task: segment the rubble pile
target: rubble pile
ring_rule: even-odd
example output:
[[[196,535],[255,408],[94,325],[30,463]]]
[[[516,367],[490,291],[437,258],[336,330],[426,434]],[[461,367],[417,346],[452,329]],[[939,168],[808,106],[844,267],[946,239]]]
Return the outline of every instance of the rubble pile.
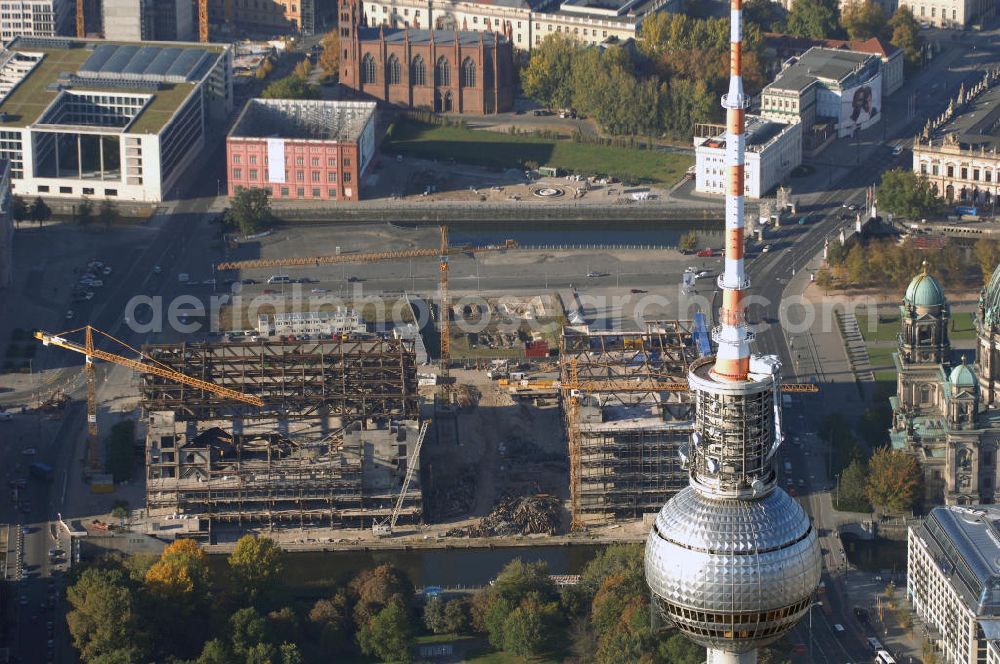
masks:
[[[560,522],[561,501],[552,495],[540,494],[536,495],[503,498],[496,504],[492,512],[481,520],[478,524],[469,528],[466,534],[471,537],[498,537],[518,535],[543,534],[554,535]]]

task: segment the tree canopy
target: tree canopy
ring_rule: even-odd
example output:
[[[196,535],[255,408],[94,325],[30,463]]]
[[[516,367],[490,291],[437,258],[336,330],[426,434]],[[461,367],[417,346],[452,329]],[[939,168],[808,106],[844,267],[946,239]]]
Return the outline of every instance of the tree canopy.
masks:
[[[908,6],[900,6],[888,22],[888,28],[891,32],[890,42],[902,50],[909,69],[915,68],[921,62],[921,53],[924,41],[920,33],[919,24]]]
[[[888,29],[888,19],[881,5],[877,2],[866,0],[852,0],[841,7],[840,23],[846,31],[849,38],[853,40],[866,40],[872,37],[884,37]]]
[[[83,660],[88,662],[102,656],[138,650],[140,641],[136,609],[136,595],[121,570],[90,567],[84,571],[76,582],[67,589],[67,597],[70,608],[66,619],[73,643]]]
[[[931,217],[941,213],[944,206],[935,185],[926,177],[905,169],[894,169],[883,174],[878,190],[878,201],[880,206],[894,214],[913,219]]]
[[[1000,265],[1000,242],[985,238],[981,238],[974,243],[973,252],[976,261],[981,272],[984,285],[989,281],[993,273]]]
[[[328,78],[336,78],[339,74],[339,35],[336,29],[325,34],[322,39],[321,44],[323,49],[318,58],[318,65],[324,72]]]
[[[250,235],[265,229],[273,223],[273,217],[270,205],[270,198],[266,190],[259,188],[240,189],[231,201],[230,206],[223,218],[228,225],[238,228],[245,236]]]
[[[787,18],[787,32],[792,35],[812,39],[822,39],[835,37],[839,30],[837,6],[829,0],[795,0]]]
[[[266,600],[278,585],[284,566],[284,555],[274,540],[267,537],[256,537],[252,535],[245,535],[239,539],[228,559],[230,574],[242,593],[253,603]]]
[[[318,89],[314,86],[307,84],[305,78],[299,75],[294,74],[275,81],[267,86],[261,94],[261,97],[267,99],[317,99],[320,97]]]
[[[884,446],[874,452],[869,462],[869,471],[866,494],[872,505],[895,512],[909,511],[915,508],[920,498],[922,487],[922,474],[915,457],[903,451]]]
[[[856,458],[842,471],[839,481],[837,498],[838,502],[837,508],[847,511],[870,511],[871,507],[867,497],[867,486],[868,470],[867,465],[862,459]]]

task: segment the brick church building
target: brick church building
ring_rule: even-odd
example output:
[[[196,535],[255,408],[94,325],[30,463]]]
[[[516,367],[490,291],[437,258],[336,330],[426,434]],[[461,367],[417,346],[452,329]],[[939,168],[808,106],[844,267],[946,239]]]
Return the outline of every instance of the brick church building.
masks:
[[[359,0],[342,0],[340,21],[341,83],[362,97],[379,100],[403,107],[423,109],[444,113],[491,114],[509,111],[513,106],[513,52],[509,25],[505,26],[505,33],[489,32],[430,30],[417,28],[399,29],[384,27],[368,27]]]

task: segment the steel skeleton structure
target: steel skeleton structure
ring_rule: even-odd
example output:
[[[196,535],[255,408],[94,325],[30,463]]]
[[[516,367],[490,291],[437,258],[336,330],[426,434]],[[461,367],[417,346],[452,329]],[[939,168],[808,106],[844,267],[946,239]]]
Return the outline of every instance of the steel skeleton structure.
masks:
[[[240,425],[252,433],[232,434],[219,427],[210,427],[191,435],[184,424],[173,420],[168,412],[151,414],[147,459],[147,512],[152,516],[191,513],[212,524],[285,526],[364,527],[392,516],[400,489],[393,483],[377,487],[365,479],[365,457],[372,432],[336,430],[326,435],[322,419],[289,435],[261,432],[281,428],[277,421],[241,421]],[[398,518],[408,523],[418,521],[423,513],[421,489],[412,487],[399,507]],[[420,469],[417,448],[387,461],[399,463],[411,474]],[[393,449],[401,428],[416,434],[413,422],[389,422]],[[404,434],[401,441],[413,441]]]
[[[142,349],[150,362],[263,401],[261,406],[247,405],[152,375],[142,374],[141,403],[148,416],[146,451],[147,510],[151,516],[196,515],[210,529],[223,525],[241,528],[254,524],[269,527],[366,527],[391,515],[406,472],[419,476],[419,456],[416,450],[418,409],[415,358],[412,342],[370,337],[366,339],[239,343],[149,345]],[[400,522],[413,523],[422,516],[422,492],[413,485],[399,511]]]
[[[415,418],[417,414],[417,390],[413,343],[405,340],[373,338],[341,341],[327,340],[213,344],[200,343],[144,346],[143,352],[160,364],[182,373],[262,399],[265,405],[257,412],[282,413],[286,417],[309,417],[320,412],[336,415],[350,420],[366,418]],[[149,411],[169,410],[189,419],[211,418],[241,408],[230,400],[152,375],[143,375],[141,391],[144,408]]]
[[[744,124],[749,98],[744,95],[741,77],[742,43],[741,0],[731,0],[731,72],[729,90],[721,102],[727,111],[726,163],[727,169],[725,268],[717,283],[724,292],[713,339],[718,343],[717,355],[702,358],[691,365],[687,381],[695,398],[695,421],[690,446],[682,450],[682,460],[689,465],[689,485],[663,506],[647,539],[645,567],[652,598],[661,615],[697,643],[706,647],[708,664],[754,664],[757,660],[757,649],[780,638],[794,627],[806,612],[819,581],[822,562],[815,531],[801,506],[776,485],[773,456],[781,442],[780,364],[775,356],[751,356],[749,343],[754,339],[746,324],[743,292],[750,286],[744,267]]]
[[[687,368],[696,355],[691,342],[692,326],[690,321],[652,322],[644,333],[565,331],[560,344],[561,374],[569,452],[571,510],[574,527],[605,524],[623,519],[635,519],[657,511],[666,499],[685,486],[686,477],[676,451],[689,438],[692,413],[686,378]]]

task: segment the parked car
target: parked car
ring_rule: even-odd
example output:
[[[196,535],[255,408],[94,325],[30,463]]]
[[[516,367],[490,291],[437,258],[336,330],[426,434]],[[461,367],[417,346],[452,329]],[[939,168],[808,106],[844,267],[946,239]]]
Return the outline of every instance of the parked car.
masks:
[[[710,248],[705,248],[697,252],[697,257],[713,257],[715,252]]]

